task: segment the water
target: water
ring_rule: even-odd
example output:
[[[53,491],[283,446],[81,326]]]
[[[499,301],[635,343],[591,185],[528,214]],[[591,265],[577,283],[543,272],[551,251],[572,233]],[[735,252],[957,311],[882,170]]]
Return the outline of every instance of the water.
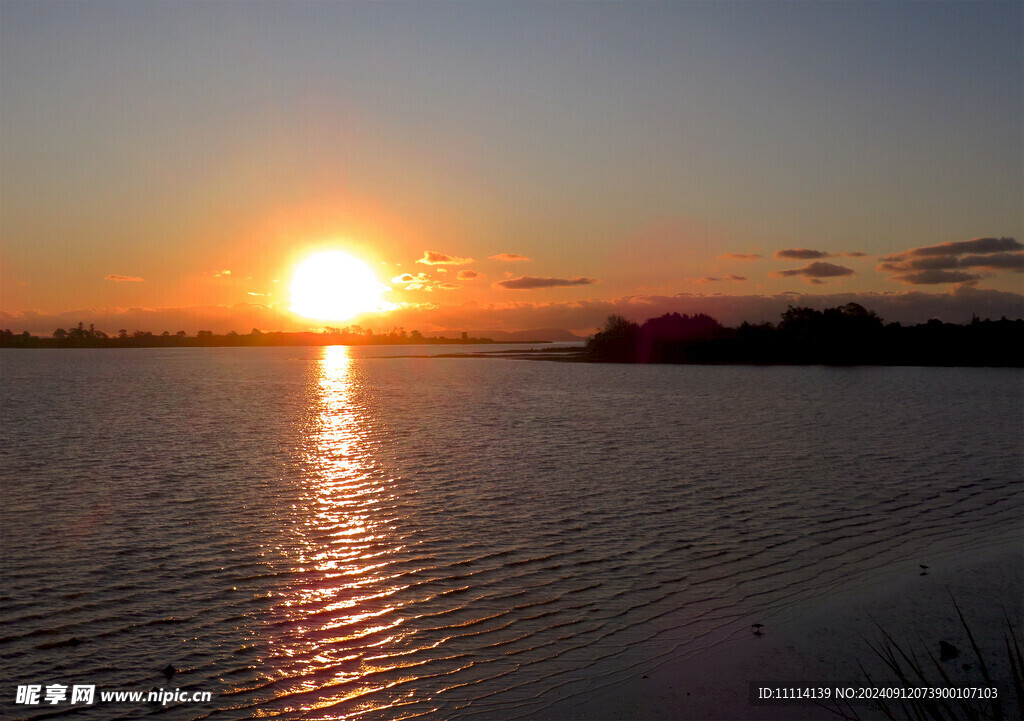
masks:
[[[1022,372],[1013,369],[625,366],[472,359],[379,358],[395,348],[317,348],[6,351],[0,357],[2,513],[2,716],[14,718],[75,710],[75,718],[350,718],[528,718],[551,713],[564,699],[749,635],[748,626],[869,585],[890,567],[1020,537],[1022,522]],[[191,704],[13,705],[17,684],[95,684],[102,690],[186,689],[212,692],[212,702]],[[179,671],[169,680],[160,671],[169,663]]]

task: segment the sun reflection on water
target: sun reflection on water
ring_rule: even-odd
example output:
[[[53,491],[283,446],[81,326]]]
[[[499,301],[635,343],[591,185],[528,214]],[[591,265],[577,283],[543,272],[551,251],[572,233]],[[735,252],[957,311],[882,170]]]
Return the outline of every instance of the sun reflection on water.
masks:
[[[394,704],[397,700],[375,698],[377,692],[395,682],[376,678],[387,666],[385,649],[401,638],[404,619],[394,595],[404,587],[387,573],[388,557],[402,549],[393,521],[393,498],[388,478],[377,468],[369,452],[365,417],[356,398],[356,371],[347,346],[325,347],[310,389],[320,408],[306,434],[303,463],[306,487],[303,502],[294,507],[294,537],[288,552],[292,576],[272,614],[275,628],[271,664],[276,703],[291,711],[317,710],[320,718],[350,718]]]

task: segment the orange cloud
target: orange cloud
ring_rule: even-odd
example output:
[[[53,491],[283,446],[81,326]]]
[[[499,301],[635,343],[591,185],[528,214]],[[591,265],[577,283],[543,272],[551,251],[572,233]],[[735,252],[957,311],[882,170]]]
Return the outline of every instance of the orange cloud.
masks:
[[[489,259],[505,262],[514,262],[531,261],[531,259],[522,255],[511,253],[500,253],[500,254],[489,256]]]
[[[706,276],[694,279],[690,278],[686,279],[686,280],[698,283],[709,283],[725,281],[744,281],[748,279],[744,276],[734,275],[728,275],[723,277]]]
[[[474,262],[475,259],[452,256],[442,253],[428,250],[424,252],[424,256],[414,262],[427,265],[464,265]]]
[[[116,282],[144,282],[144,278],[130,276],[110,274],[110,275],[105,276],[105,280],[108,280]]]

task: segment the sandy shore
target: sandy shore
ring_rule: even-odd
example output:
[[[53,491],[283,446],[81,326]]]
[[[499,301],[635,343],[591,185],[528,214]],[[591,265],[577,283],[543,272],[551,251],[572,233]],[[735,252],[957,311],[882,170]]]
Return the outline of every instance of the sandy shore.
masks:
[[[815,605],[792,609],[764,622],[764,634],[735,639],[697,657],[669,662],[660,667],[545,710],[543,718],[608,720],[615,719],[771,720],[834,719],[842,717],[809,701],[763,704],[756,699],[757,688],[862,687],[869,685],[863,671],[870,673],[876,687],[897,685],[895,679],[868,646],[883,639],[876,622],[893,636],[902,647],[924,657],[927,650],[940,657],[940,640],[953,645],[960,651],[957,657],[944,662],[943,667],[959,686],[985,686],[975,656],[950,596],[955,597],[975,636],[1008,713],[1007,718],[1020,717],[1004,646],[1005,617],[1009,617],[1019,635],[1024,615],[1024,548],[1020,541],[925,560],[926,572],[913,563],[882,571],[869,587],[843,591]],[[860,701],[852,709],[862,719],[884,718],[875,705]]]

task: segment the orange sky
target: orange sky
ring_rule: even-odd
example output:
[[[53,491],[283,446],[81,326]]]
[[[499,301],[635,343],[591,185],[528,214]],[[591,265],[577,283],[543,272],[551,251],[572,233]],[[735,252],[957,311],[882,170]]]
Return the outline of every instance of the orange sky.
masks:
[[[558,4],[158,3],[5,3],[0,8],[0,122],[0,326],[40,333],[81,320],[106,330],[297,329],[323,325],[290,313],[290,279],[299,261],[330,248],[360,257],[390,289],[383,297],[400,310],[348,320],[379,329],[461,330],[563,327],[586,333],[611,309],[642,319],[654,310],[717,311],[723,322],[774,320],[787,299],[819,305],[854,297],[894,320],[1022,313],[1023,172],[1020,4]]]

